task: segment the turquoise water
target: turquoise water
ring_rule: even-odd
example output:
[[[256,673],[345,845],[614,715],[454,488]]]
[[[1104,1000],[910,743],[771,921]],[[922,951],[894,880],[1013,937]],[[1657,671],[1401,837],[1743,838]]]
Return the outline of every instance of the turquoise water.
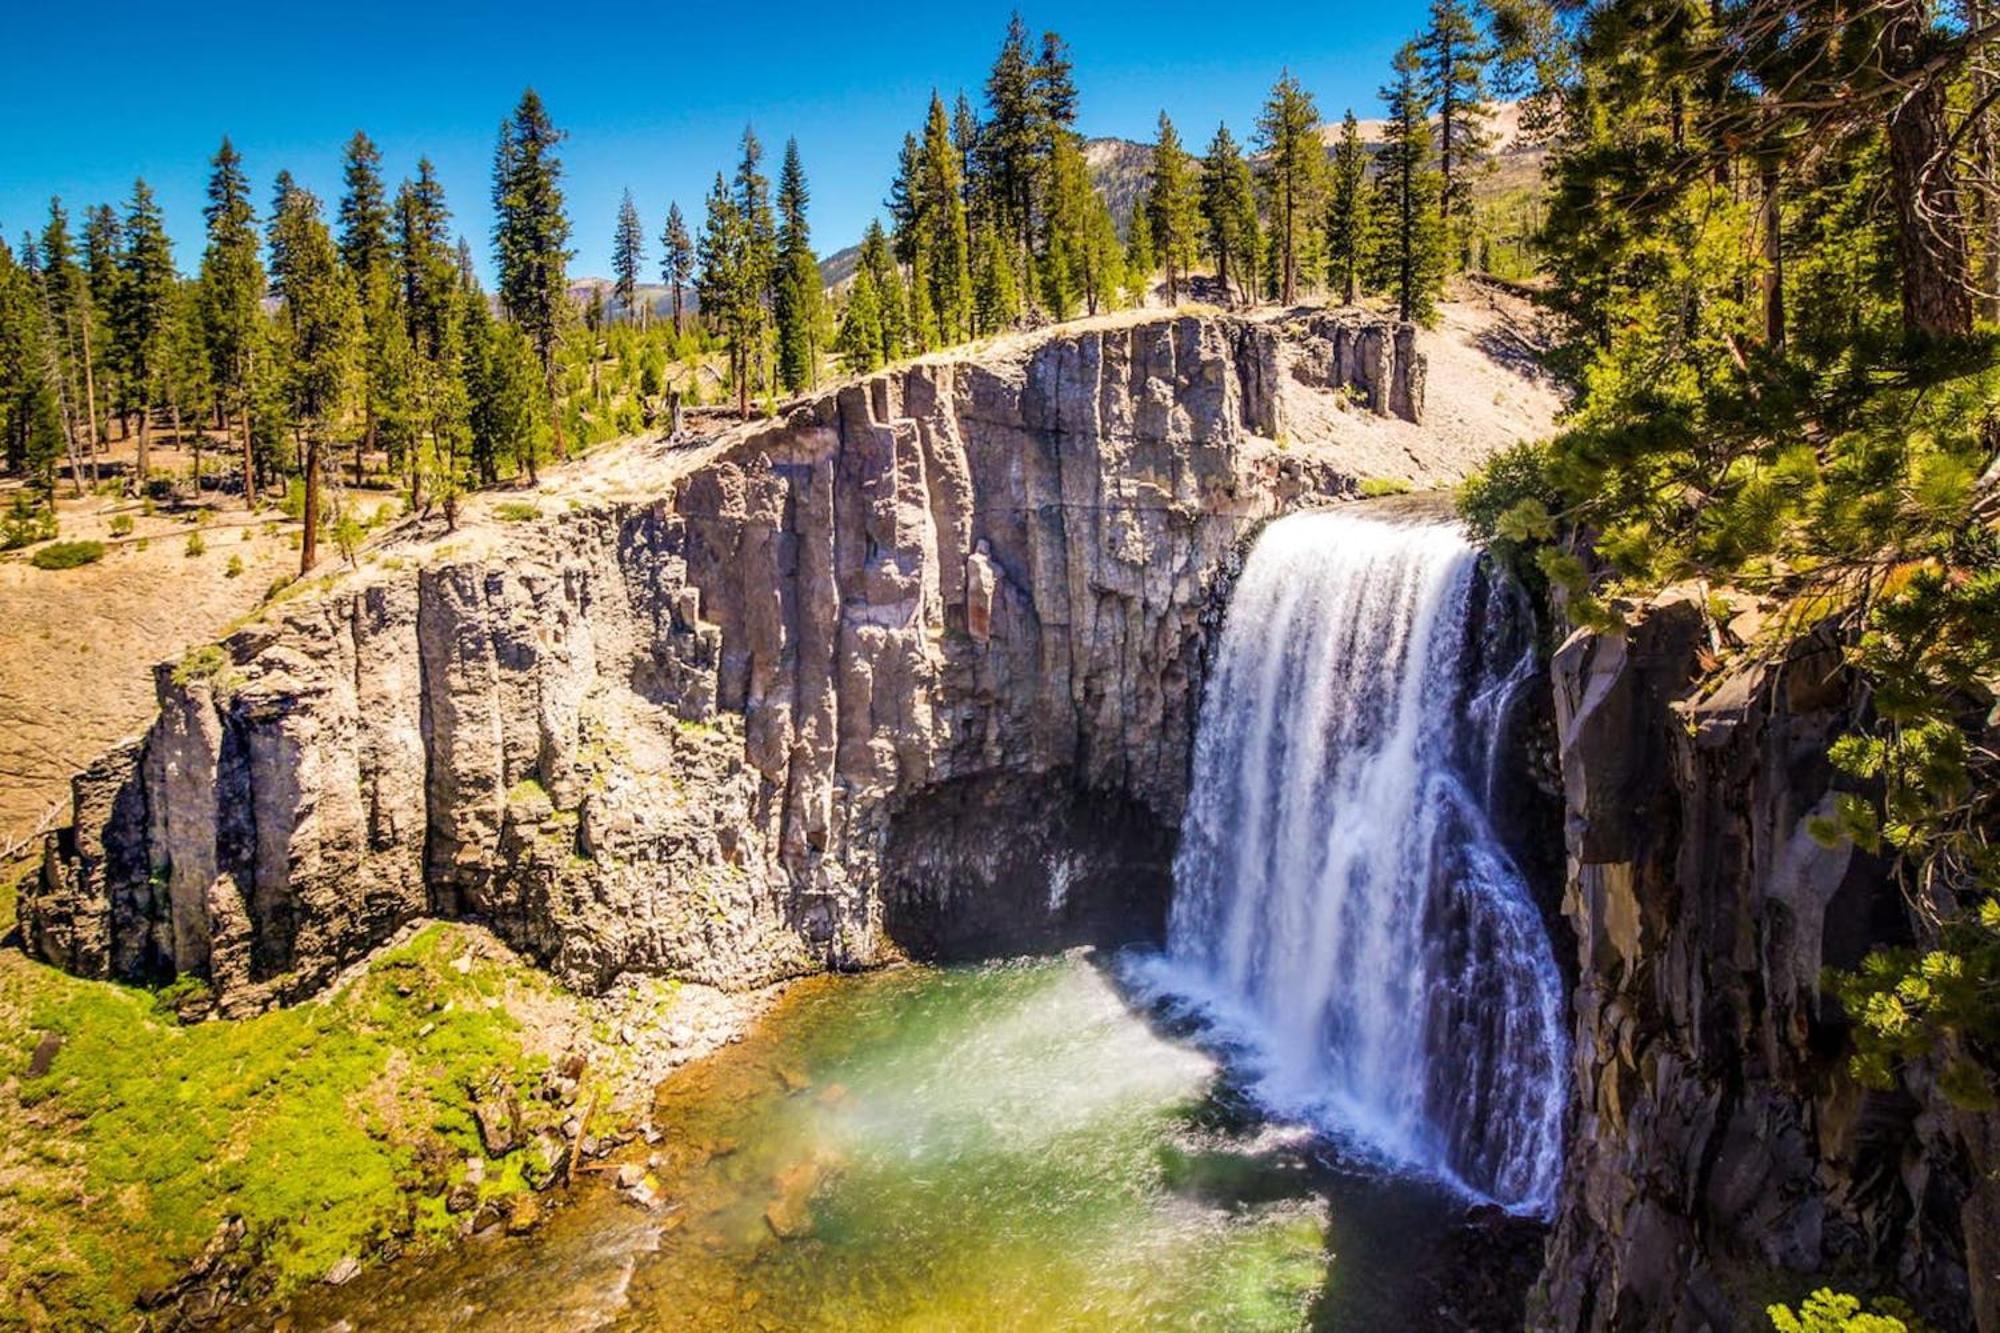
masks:
[[[1082,956],[963,968],[917,969],[800,983],[745,1042],[678,1072],[661,1090],[655,1111],[664,1209],[647,1213],[599,1183],[533,1234],[400,1263],[296,1307],[297,1328],[496,1328],[961,1330],[1176,1329],[1273,1330],[1375,1324],[1328,1285],[1365,1295],[1380,1281],[1351,1281],[1345,1251],[1379,1271],[1399,1241],[1361,1215],[1343,1216],[1301,1152],[1303,1134],[1243,1121],[1214,1097],[1220,1073],[1209,1055],[1154,1029],[1106,972]],[[1376,1315],[1398,1308],[1393,1290]]]

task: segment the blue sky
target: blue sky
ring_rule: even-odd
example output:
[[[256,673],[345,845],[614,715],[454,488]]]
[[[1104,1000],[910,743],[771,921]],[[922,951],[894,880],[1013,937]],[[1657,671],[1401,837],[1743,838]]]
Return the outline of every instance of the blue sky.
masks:
[[[752,122],[773,153],[795,134],[813,190],[812,221],[822,254],[852,241],[880,208],[903,132],[919,125],[931,88],[977,94],[1014,6],[1010,3],[723,3],[630,5],[489,3],[130,4],[19,5],[6,21],[8,44],[19,55],[0,84],[0,123],[9,127],[0,165],[0,225],[9,241],[44,222],[48,196],[60,193],[74,217],[88,203],[125,200],[141,174],[160,197],[184,272],[198,263],[206,161],[226,132],[246,158],[261,209],[281,167],[330,201],[339,195],[339,149],[361,127],[380,145],[391,188],[426,153],[437,163],[459,227],[487,266],[487,176],[496,128],[525,86],[535,86],[570,139],[563,150],[577,274],[605,274],[620,191],[631,187],[648,232],[650,269],[668,201],[677,200],[694,228],[712,174],[731,165],[743,124]],[[1220,119],[1247,140],[1260,98],[1283,66],[1298,72],[1330,119],[1349,106],[1368,117],[1394,48],[1422,22],[1423,0],[1262,7],[1124,0],[1117,4],[1023,5],[1031,32],[1053,27],[1069,41],[1076,64],[1083,133],[1148,139],[1163,105],[1192,147],[1204,145]]]

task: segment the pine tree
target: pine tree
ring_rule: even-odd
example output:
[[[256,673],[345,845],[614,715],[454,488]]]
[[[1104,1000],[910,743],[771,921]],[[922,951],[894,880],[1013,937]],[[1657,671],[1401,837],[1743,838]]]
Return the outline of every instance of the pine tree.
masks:
[[[401,291],[403,320],[407,337],[416,355],[435,361],[451,353],[452,325],[461,299],[459,261],[451,237],[451,215],[433,165],[427,157],[419,160],[417,178],[402,184],[396,200],[392,253]]]
[[[915,202],[920,243],[919,255],[927,280],[918,293],[935,325],[937,338],[944,343],[956,342],[970,336],[972,311],[970,246],[965,209],[960,186],[957,155],[951,141],[948,117],[941,97],[934,90],[920,148],[920,168]]]
[[[1311,232],[1319,227],[1323,214],[1325,153],[1318,133],[1319,117],[1312,98],[1287,69],[1273,87],[1258,121],[1258,144],[1264,159],[1263,180],[1279,299],[1289,306],[1297,300],[1302,255],[1309,250]]]
[[[961,90],[956,97],[953,112],[952,141],[959,154],[962,196],[968,212],[969,221],[982,213],[986,203],[980,172],[980,123],[968,96]]]
[[[1201,223],[1207,250],[1217,264],[1217,275],[1227,297],[1234,299],[1235,287],[1245,268],[1253,268],[1259,247],[1257,210],[1254,181],[1238,145],[1225,124],[1219,125],[1202,164],[1200,184]],[[1246,290],[1253,284],[1244,282]]]
[[[739,395],[749,392],[752,382],[757,393],[767,392],[772,384],[770,342],[773,291],[778,269],[777,227],[769,180],[762,172],[763,148],[752,127],[745,125],[737,171],[731,185],[734,206],[741,223],[740,281],[742,300],[742,332],[747,344],[744,370],[755,379],[739,387]],[[747,397],[742,403],[747,416]]]
[[[1093,189],[1088,195],[1082,247],[1083,284],[1088,312],[1093,315],[1116,307],[1127,281],[1124,251],[1117,234],[1116,222],[1104,197]]]
[[[1153,277],[1158,267],[1151,229],[1151,202],[1149,197],[1142,194],[1135,204],[1129,228],[1126,251],[1127,280],[1137,304],[1144,305],[1150,297]]]
[[[916,134],[906,132],[898,153],[897,165],[884,205],[889,217],[889,235],[893,255],[897,263],[908,266],[914,263],[919,242],[918,218],[921,162]]]
[[[980,140],[984,177],[991,185],[997,227],[1009,237],[1024,265],[1032,244],[1033,196],[1041,139],[1042,112],[1036,84],[1037,74],[1026,27],[1018,11],[1011,16],[1008,29],[985,86],[987,112]]]
[[[1068,46],[1056,32],[1043,33],[1039,57],[1033,71],[1035,110],[1041,121],[1044,143],[1042,151],[1046,154],[1052,146],[1054,135],[1074,134],[1078,108],[1078,98]]]
[[[530,340],[541,367],[545,393],[552,416],[554,447],[559,459],[565,451],[560,413],[555,404],[555,349],[567,300],[565,273],[570,227],[565,214],[561,187],[562,165],[555,151],[564,136],[553,125],[539,96],[530,88],[523,95],[511,119],[503,125],[495,157],[493,180],[496,266],[501,304]]]
[[[1087,168],[1080,148],[1066,136],[1055,142],[1043,194],[1043,246],[1035,271],[1040,280],[1042,303],[1056,320],[1070,319],[1087,297],[1084,252],[1091,194]]]
[[[343,194],[339,207],[339,250],[343,265],[356,287],[366,355],[360,360],[364,430],[355,442],[353,461],[354,483],[363,483],[366,457],[378,447],[379,383],[394,372],[380,363],[389,324],[398,321],[396,285],[391,267],[390,212],[380,171],[380,152],[364,132],[357,131],[344,149]]]
[[[679,338],[685,335],[683,304],[684,293],[693,278],[695,260],[694,247],[678,205],[675,201],[670,205],[662,236],[662,280],[671,289],[675,336]]]
[[[809,192],[795,138],[787,141],[778,187],[778,276],[774,300],[774,316],[777,326],[779,375],[787,391],[794,393],[817,385],[818,365],[824,342],[824,293],[806,214]]]
[[[748,419],[751,344],[761,330],[761,297],[752,280],[749,229],[722,175],[718,173],[708,197],[705,221],[696,242],[697,264],[695,288],[705,322],[723,339],[728,353],[731,379],[736,388],[739,415]]]
[[[878,220],[872,220],[864,233],[858,267],[870,275],[877,294],[882,345],[881,354],[883,362],[893,361],[916,348],[910,317],[908,294],[897,266],[890,242]]]
[[[1179,302],[1181,280],[1192,266],[1199,247],[1200,221],[1200,191],[1194,162],[1186,152],[1167,113],[1160,112],[1157,139],[1150,174],[1149,204],[1152,237],[1157,256],[1166,269],[1168,303],[1173,306]]]
[[[1442,189],[1425,101],[1419,82],[1420,56],[1415,44],[1406,44],[1394,58],[1392,81],[1380,91],[1386,110],[1383,146],[1377,158],[1376,211],[1383,233],[1376,251],[1376,283],[1396,299],[1400,318],[1428,323],[1435,315],[1435,298],[1442,287],[1446,265],[1444,227],[1439,202]]]
[[[136,181],[123,228],[125,246],[121,257],[117,304],[113,313],[115,334],[139,415],[139,434],[135,463],[138,482],[143,489],[149,477],[150,411],[162,392],[176,278],[170,244],[157,203],[144,180]]]
[[[74,488],[82,494],[84,455],[89,453],[94,481],[96,473],[94,449],[91,438],[95,420],[94,389],[91,368],[94,314],[86,272],[77,262],[76,245],[70,234],[68,216],[59,198],[52,198],[41,240],[44,301],[49,338],[56,363],[55,378]]]
[[[343,150],[344,191],[339,208],[339,251],[343,263],[356,282],[365,309],[378,282],[386,280],[390,255],[389,229],[390,214],[380,167],[380,152],[365,133],[357,130]]]
[[[1488,143],[1486,73],[1488,58],[1466,0],[1432,0],[1429,25],[1418,41],[1420,61],[1419,87],[1437,115],[1436,147],[1441,178],[1440,207],[1452,230],[1460,230],[1473,216],[1472,169]]]
[[[219,406],[226,417],[233,415],[238,422],[245,507],[256,508],[258,490],[250,414],[254,354],[257,347],[265,282],[248,179],[228,137],[224,138],[213,160],[205,210],[207,241],[201,266],[202,314],[211,361],[211,375]]]
[[[202,453],[206,437],[202,422],[217,400],[202,316],[202,297],[198,282],[176,282],[170,307],[170,318],[165,341],[165,392],[176,440],[184,447],[191,447],[190,473],[193,498],[199,502],[202,487]]]
[[[322,218],[319,201],[307,190],[294,186],[285,192],[282,213],[273,221],[287,257],[284,311],[287,334],[287,404],[305,439],[306,455],[302,465],[305,483],[304,527],[301,550],[301,573],[309,572],[316,562],[322,511],[320,494],[324,452],[330,436],[352,405],[357,386],[356,346],[360,336],[360,322],[352,276],[345,271],[331,235]]]
[[[1357,300],[1359,273],[1367,257],[1370,210],[1366,189],[1367,156],[1360,138],[1358,123],[1351,109],[1343,117],[1341,137],[1333,159],[1327,223],[1328,282],[1331,290],[1340,294],[1343,302],[1352,305]]]
[[[613,243],[612,265],[614,276],[614,294],[627,320],[637,319],[643,325],[637,302],[640,269],[644,259],[644,237],[639,214],[628,188],[622,198]]]
[[[879,293],[873,276],[865,266],[857,269],[849,291],[847,305],[842,317],[835,347],[848,373],[868,373],[883,365],[883,339]]]
[[[113,208],[100,203],[87,211],[83,239],[84,266],[91,295],[94,319],[94,376],[99,392],[99,402],[105,406],[122,399],[121,370],[117,342],[109,323],[115,313],[120,279],[119,259],[123,244],[121,225]],[[93,437],[97,445],[103,445],[108,437],[103,416],[94,411]]]
[[[977,336],[990,336],[1010,328],[1020,318],[1020,295],[1016,283],[1011,249],[992,220],[988,218],[982,221],[972,235],[974,290],[974,331]]]

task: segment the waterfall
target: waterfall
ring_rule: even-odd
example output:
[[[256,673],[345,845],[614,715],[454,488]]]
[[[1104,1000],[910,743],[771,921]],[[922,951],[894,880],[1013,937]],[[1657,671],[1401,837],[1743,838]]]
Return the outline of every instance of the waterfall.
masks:
[[[1276,521],[1258,539],[1233,593],[1199,722],[1192,789],[1182,829],[1165,972],[1168,986],[1194,998],[1247,1047],[1257,1095],[1275,1110],[1301,1116],[1517,1211],[1546,1213],[1558,1182],[1564,1058],[1560,979],[1543,925],[1520,873],[1490,826],[1487,813],[1507,701],[1532,662],[1489,663],[1476,613],[1477,554],[1454,524],[1403,525],[1322,512]]]

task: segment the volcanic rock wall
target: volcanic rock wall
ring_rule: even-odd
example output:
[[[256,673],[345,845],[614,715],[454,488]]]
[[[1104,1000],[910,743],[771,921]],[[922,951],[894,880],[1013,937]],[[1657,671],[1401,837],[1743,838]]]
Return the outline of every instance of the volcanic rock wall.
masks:
[[[1287,333],[1267,325],[1211,315],[1059,334],[1008,355],[917,363],[813,399],[781,420],[727,436],[653,495],[587,501],[462,552],[435,536],[270,612],[210,654],[158,672],[159,720],[77,779],[74,825],[54,836],[20,913],[28,950],[86,976],[204,975],[228,1014],[306,995],[409,919],[427,913],[479,918],[580,986],[643,970],[735,985],[882,957],[885,855],[906,845],[893,887],[921,945],[957,939],[944,900],[1002,893],[1019,909],[971,911],[983,931],[1023,914],[1024,938],[1056,938],[1070,919],[1101,936],[1106,907],[1071,887],[1117,884],[1125,868],[1159,883],[1182,801],[1211,591],[1248,529],[1279,510],[1353,494],[1357,480],[1282,444]],[[1398,326],[1357,324],[1313,339],[1326,380],[1412,420],[1422,407],[1422,361]],[[952,858],[935,812],[976,796],[992,827],[1048,828],[1029,856]],[[1098,805],[1119,810],[1127,836],[1086,847]]]
[[[1854,968],[1870,949],[1911,939],[1907,908],[1882,863],[1846,844],[1825,847],[1808,833],[1809,820],[1831,813],[1840,779],[1826,752],[1866,703],[1836,644],[1811,635],[1774,660],[1740,667],[1714,681],[1702,659],[1717,647],[1704,606],[1692,594],[1668,593],[1618,633],[1577,632],[1553,659],[1566,804],[1569,884],[1565,906],[1579,955],[1566,1183],[1530,1323],[1563,1330],[1750,1328],[1763,1325],[1762,1302],[1810,1284],[1898,1291],[1940,1328],[2000,1328],[2000,1121],[1953,1107],[1938,1091],[1933,1070],[1918,1065],[1891,1091],[1864,1089],[1849,1076],[1842,1009],[1821,986],[1822,967]]]

